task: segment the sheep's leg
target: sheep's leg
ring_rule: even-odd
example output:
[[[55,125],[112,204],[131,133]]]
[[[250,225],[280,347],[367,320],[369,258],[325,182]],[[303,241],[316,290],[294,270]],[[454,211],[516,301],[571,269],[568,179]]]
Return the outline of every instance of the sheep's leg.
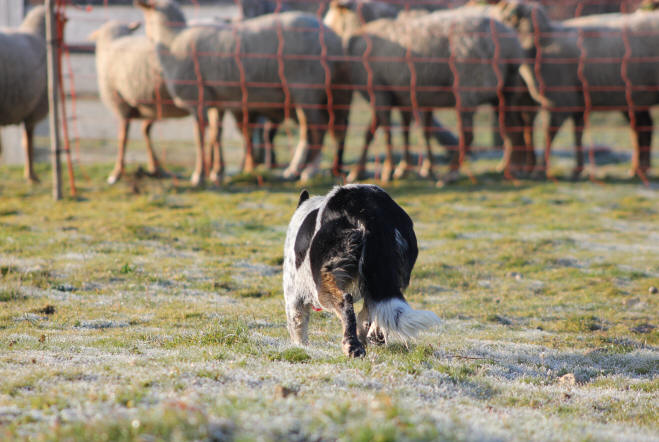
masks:
[[[202,116],[198,116],[195,120],[195,133],[196,151],[195,166],[193,174],[191,178],[191,182],[194,187],[203,184],[205,173],[204,155],[205,135],[205,130],[206,122]]]
[[[222,127],[222,121],[224,114],[224,110],[216,109],[210,109],[208,113],[209,123],[210,128],[209,133],[209,141],[210,145],[209,150],[212,154],[212,159],[208,162],[212,165],[209,177],[210,181],[217,185],[221,183],[222,177],[224,172],[225,166],[223,155],[223,150],[221,145]]]
[[[327,124],[327,115],[319,110],[308,110],[307,120],[309,121],[310,125],[316,127],[309,132],[310,138],[309,154],[300,178],[303,182],[309,180],[318,171],[321,158],[321,153],[323,145],[324,137],[326,131],[324,128]]]
[[[575,167],[572,172],[572,180],[577,180],[581,174],[584,168],[583,134],[584,130],[584,114],[580,112],[572,114],[574,125],[575,151]]]
[[[385,135],[386,149],[385,158],[382,169],[381,174],[381,180],[384,184],[390,181],[393,168],[393,155],[392,132],[392,123],[391,119],[392,111],[388,110],[383,112],[382,117],[382,121],[385,128]]]
[[[25,157],[24,176],[26,180],[32,183],[36,183],[40,181],[34,172],[34,146],[33,141],[34,125],[25,123],[24,126],[22,141],[23,141],[23,146]]]
[[[302,108],[296,108],[296,112],[299,128],[299,141],[289,165],[283,173],[284,178],[292,178],[298,176],[302,165],[308,155],[308,133],[307,118]]]
[[[335,118],[334,120],[333,137],[336,143],[336,151],[332,167],[332,174],[336,177],[343,176],[343,159],[345,148],[345,142],[347,131],[349,112],[349,106],[351,99],[351,93],[346,96],[342,95],[334,97],[339,102],[335,103],[335,109],[333,109]],[[346,105],[346,108],[341,107]]]
[[[562,125],[570,115],[562,112],[552,112],[550,116],[550,120],[548,125],[545,129],[545,142],[544,163],[542,167],[546,175],[549,175],[549,166],[550,162],[551,146]]]
[[[635,124],[632,128],[633,134],[634,152],[632,158],[632,168],[630,172],[631,176],[638,174],[645,177],[651,165],[651,149],[653,122],[650,112],[646,111],[639,111],[635,112]],[[630,115],[625,114],[628,120]]]
[[[369,148],[374,138],[374,135],[381,123],[379,113],[375,112],[368,129],[365,134],[365,140],[359,160],[353,167],[347,178],[347,182],[354,182],[363,178],[366,166],[367,157]]]
[[[434,119],[432,112],[426,112],[424,116],[424,141],[426,149],[426,155],[419,171],[419,176],[426,178],[433,178],[434,174],[433,170],[434,164],[431,142],[432,131],[437,125]],[[455,140],[457,145],[458,140]]]
[[[154,151],[150,135],[154,120],[144,120],[142,124],[142,134],[144,138],[147,151],[148,169],[147,169],[149,174],[156,177],[162,177],[165,175],[162,169],[159,161]]]
[[[272,169],[277,165],[276,154],[274,148],[274,140],[277,133],[278,129],[277,125],[272,122],[268,120],[266,123],[266,130],[267,136],[265,142],[266,143],[265,148],[265,165],[267,169]]]
[[[118,154],[114,169],[106,181],[111,185],[116,183],[121,177],[124,171],[125,155],[128,133],[130,125],[130,119],[125,118],[120,122],[118,138]]]
[[[246,130],[245,143],[245,148],[243,164],[243,173],[253,173],[255,168],[254,151],[253,147],[252,132],[252,128],[250,128],[249,123]]]
[[[309,304],[305,304],[299,297],[292,300],[287,300],[286,304],[287,326],[290,335],[293,342],[299,345],[306,345],[308,342],[308,325],[310,314],[310,308]]]
[[[413,114],[411,112],[401,111],[402,128],[403,132],[404,148],[403,156],[400,161],[394,172],[394,179],[402,179],[406,174],[410,167],[411,162],[410,151],[410,129]]]
[[[521,117],[523,121],[522,128],[522,136],[524,141],[525,153],[525,169],[528,173],[532,173],[536,166],[537,160],[534,146],[533,135],[533,129],[534,131],[533,122],[535,117],[535,113],[532,114],[528,113],[521,113]]]
[[[459,144],[458,152],[454,152],[451,157],[448,174],[437,184],[441,186],[445,184],[453,182],[457,180],[459,176],[459,169],[464,159],[464,157],[469,150],[474,138],[473,129],[473,120],[474,112],[458,112]]]

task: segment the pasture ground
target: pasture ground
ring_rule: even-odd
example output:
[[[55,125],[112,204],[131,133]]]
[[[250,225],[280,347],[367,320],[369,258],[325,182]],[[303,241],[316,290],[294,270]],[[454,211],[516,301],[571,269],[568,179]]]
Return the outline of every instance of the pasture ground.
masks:
[[[299,186],[266,177],[266,187],[257,186],[253,177],[234,177],[221,188],[191,189],[185,180],[154,180],[132,173],[113,188],[103,184],[111,164],[86,164],[77,170],[81,198],[51,202],[47,167],[38,170],[45,184],[30,186],[22,182],[20,168],[0,168],[0,439],[65,440],[439,440],[659,440],[659,295],[649,290],[659,286],[659,208],[656,181],[648,187],[625,177],[628,162],[597,168],[602,182],[536,181],[507,182],[492,172],[497,160],[491,157],[470,165],[478,184],[464,180],[440,190],[419,178],[393,183],[386,188],[414,219],[421,252],[406,296],[413,307],[436,311],[444,323],[409,346],[368,347],[365,359],[348,360],[341,354],[339,321],[326,312],[312,313],[309,347],[295,348],[287,337],[281,285],[282,248],[287,223],[297,201]],[[322,175],[308,187],[314,194],[325,193],[334,181]],[[176,164],[170,169],[184,175],[190,169]]]

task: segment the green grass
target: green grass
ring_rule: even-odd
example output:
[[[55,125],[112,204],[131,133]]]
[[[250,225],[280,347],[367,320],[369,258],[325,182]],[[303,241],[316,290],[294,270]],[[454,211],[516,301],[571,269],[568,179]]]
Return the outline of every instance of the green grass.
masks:
[[[659,212],[656,189],[624,178],[627,164],[611,164],[597,169],[602,182],[508,182],[493,172],[496,158],[470,162],[477,184],[466,179],[442,189],[416,178],[387,185],[387,190],[413,217],[421,251],[406,296],[413,307],[434,310],[444,323],[412,344],[368,349],[365,359],[349,360],[342,355],[339,319],[327,312],[312,313],[309,347],[294,347],[287,335],[281,284],[282,249],[286,226],[298,200],[299,186],[267,175],[264,187],[253,177],[240,176],[218,188],[193,189],[184,180],[129,178],[110,188],[103,182],[111,164],[84,165],[78,169],[79,197],[53,203],[47,183],[30,187],[22,182],[19,168],[0,169],[0,439],[72,440],[307,439],[374,440],[555,439],[652,439],[659,433],[656,399],[659,369],[659,297],[648,290],[659,285]],[[313,194],[323,194],[336,182],[323,174],[308,187]],[[569,175],[570,162],[558,162],[559,177]],[[574,374],[574,386],[560,380],[565,374]],[[190,172],[184,163],[170,167],[180,173]],[[284,397],[276,393],[282,385],[294,392]],[[45,182],[49,169],[39,164],[38,171]],[[237,164],[239,150],[232,149],[228,157]],[[360,135],[350,132],[351,147]]]

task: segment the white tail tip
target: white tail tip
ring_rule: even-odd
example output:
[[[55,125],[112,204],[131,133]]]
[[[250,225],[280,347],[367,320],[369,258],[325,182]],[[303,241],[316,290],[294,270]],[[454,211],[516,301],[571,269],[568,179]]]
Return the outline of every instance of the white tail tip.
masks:
[[[412,309],[404,300],[396,298],[381,302],[376,303],[372,305],[370,314],[372,323],[371,327],[377,327],[381,329],[387,342],[392,338],[407,342],[414,339],[420,331],[433,327],[441,322],[438,316],[434,313],[430,311],[416,310]]]

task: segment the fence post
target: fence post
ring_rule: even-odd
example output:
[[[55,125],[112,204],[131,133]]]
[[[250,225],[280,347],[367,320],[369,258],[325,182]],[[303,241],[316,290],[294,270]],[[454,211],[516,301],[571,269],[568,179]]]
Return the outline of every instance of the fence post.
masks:
[[[57,29],[54,6],[55,0],[45,0],[46,14],[47,63],[48,89],[49,111],[49,120],[51,151],[51,158],[53,182],[53,188],[52,192],[54,200],[60,200],[62,196],[60,152],[59,124],[58,105],[58,85],[57,76],[58,70],[57,65],[58,61],[57,54]]]

